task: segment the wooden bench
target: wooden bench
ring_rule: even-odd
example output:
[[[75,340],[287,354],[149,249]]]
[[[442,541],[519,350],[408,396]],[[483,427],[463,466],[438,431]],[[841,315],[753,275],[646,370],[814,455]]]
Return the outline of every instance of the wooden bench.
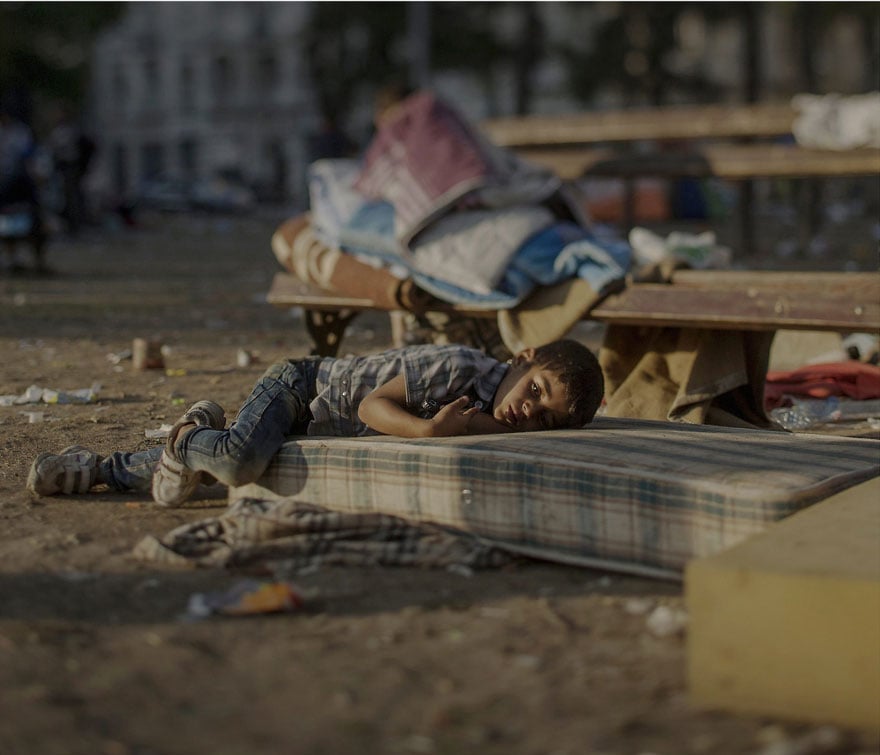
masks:
[[[609,324],[728,330],[773,331],[784,329],[841,332],[880,332],[880,273],[846,273],[755,271],[704,271],[682,270],[675,273],[671,283],[637,283],[629,285],[619,293],[610,295],[587,313],[586,318]],[[359,312],[383,309],[370,299],[349,297],[308,286],[290,274],[281,272],[275,276],[266,301],[281,308],[302,307],[305,312],[305,324],[314,344],[313,353],[328,356],[337,355],[347,326]],[[435,307],[437,312],[450,312],[469,317],[494,318],[497,312],[450,305]]]
[[[768,138],[790,137],[797,113],[790,104],[680,106],[540,116],[524,116],[490,119],[481,123],[482,130],[497,144],[514,150],[524,158],[555,171],[562,179],[573,180],[595,177],[616,177],[624,180],[626,187],[625,225],[630,228],[635,223],[633,182],[637,177],[682,178],[714,177],[739,182],[742,247],[751,248],[754,235],[752,181],[761,178],[808,179],[880,175],[880,149],[821,150],[802,147],[795,144],[767,143]],[[633,142],[676,143],[676,149],[632,149]],[[810,210],[810,227],[816,228],[818,209],[815,200]]]
[[[880,149],[822,150],[787,144],[760,142],[759,139],[790,136],[797,113],[789,104],[691,106],[595,112],[552,116],[524,116],[486,120],[480,126],[496,144],[512,149],[524,157],[552,169],[565,179],[581,178],[585,175],[620,176],[653,175],[683,177],[714,176],[727,179],[820,177],[880,174]],[[689,143],[690,151],[665,153],[655,149],[639,153],[621,150],[621,145],[637,141]]]

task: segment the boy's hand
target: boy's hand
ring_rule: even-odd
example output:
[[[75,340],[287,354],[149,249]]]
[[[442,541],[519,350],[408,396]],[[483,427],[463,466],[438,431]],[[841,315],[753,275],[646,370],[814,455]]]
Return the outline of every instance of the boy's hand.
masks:
[[[476,407],[466,408],[469,402],[468,396],[462,396],[443,406],[431,420],[431,437],[438,437],[454,436],[467,434],[470,418],[480,410]]]

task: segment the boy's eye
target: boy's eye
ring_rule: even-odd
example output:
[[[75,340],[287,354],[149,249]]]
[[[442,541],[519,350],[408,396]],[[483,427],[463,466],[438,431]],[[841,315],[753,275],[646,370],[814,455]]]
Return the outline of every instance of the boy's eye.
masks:
[[[537,396],[540,394],[540,390],[538,384],[532,381],[531,386],[531,390],[534,395]]]

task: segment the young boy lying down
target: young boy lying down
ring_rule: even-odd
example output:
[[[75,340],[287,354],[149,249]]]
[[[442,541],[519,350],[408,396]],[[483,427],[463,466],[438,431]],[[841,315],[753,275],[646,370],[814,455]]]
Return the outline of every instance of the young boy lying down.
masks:
[[[29,490],[39,495],[84,493],[101,483],[116,491],[151,491],[156,504],[176,507],[191,497],[200,482],[220,481],[234,487],[257,480],[289,436],[360,436],[383,434],[414,438],[557,429],[583,426],[593,418],[604,394],[604,380],[597,360],[590,350],[573,340],[561,340],[536,348],[526,349],[504,364],[475,349],[453,345],[425,345],[396,349],[373,355],[343,358],[311,357],[275,363],[258,381],[228,430],[223,409],[212,401],[201,400],[190,407],[171,429],[166,445],[139,452],[114,452],[104,457],[80,446],[71,446],[58,454],[42,453],[34,460],[26,483]]]

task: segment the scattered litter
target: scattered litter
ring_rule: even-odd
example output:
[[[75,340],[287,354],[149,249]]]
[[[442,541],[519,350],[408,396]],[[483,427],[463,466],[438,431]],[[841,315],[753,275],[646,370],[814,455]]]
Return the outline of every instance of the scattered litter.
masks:
[[[533,670],[538,668],[541,661],[539,656],[527,654],[520,654],[514,657],[514,663],[519,667],[523,669]]]
[[[868,333],[853,333],[842,340],[841,344],[842,348],[846,351],[849,358],[859,360],[863,362],[870,362],[880,351],[880,339],[875,335]]]
[[[757,751],[757,755],[830,755],[841,752],[847,744],[846,738],[840,730],[832,726],[821,726],[797,736],[789,736],[780,726],[767,726],[760,730],[756,737],[757,743],[763,746]]]
[[[678,634],[683,631],[686,626],[688,619],[688,613],[683,609],[660,605],[655,608],[648,617],[646,621],[646,626],[651,633],[658,637],[666,637]]]
[[[28,417],[28,424],[33,424],[42,423],[44,419],[44,412],[21,412],[22,415]]]
[[[235,584],[229,590],[205,593],[196,593],[190,596],[187,609],[188,618],[201,619],[214,615],[239,616],[283,612],[289,612],[302,607],[304,601],[299,589],[289,582],[264,582],[253,580],[245,580]]]
[[[20,396],[10,395],[0,396],[0,406],[7,406],[42,403],[53,404],[90,403],[94,402],[101,387],[101,383],[93,383],[90,388],[67,391],[63,391],[31,385]]]
[[[819,424],[840,420],[839,400],[837,396],[832,396],[826,399],[798,399],[793,401],[791,406],[778,407],[770,411],[771,418],[786,430],[804,430]]]
[[[856,400],[831,396],[821,399],[817,399],[788,396],[792,405],[779,407],[770,411],[771,418],[787,430],[804,430],[821,424],[839,422],[866,420],[870,422],[880,417],[880,399]]]
[[[674,231],[665,238],[645,228],[635,227],[630,231],[629,240],[636,262],[641,265],[658,263],[671,259],[685,262],[695,269],[707,269],[730,268],[732,254],[730,249],[716,244],[716,235],[712,230],[697,234]]]
[[[252,352],[242,348],[237,350],[236,361],[237,367],[244,368],[249,367],[255,360]]]
[[[188,373],[187,369],[183,368],[167,368],[165,371],[165,375],[169,377],[178,377],[187,375]]]
[[[115,365],[119,365],[122,361],[132,360],[132,353],[131,349],[123,349],[122,351],[107,354],[106,357],[108,361]]]
[[[144,433],[145,439],[158,440],[163,440],[167,438],[172,428],[172,425],[166,423],[155,429],[145,429]]]
[[[655,602],[648,598],[629,598],[624,604],[624,610],[629,614],[634,616],[648,614]]]
[[[138,370],[164,368],[164,357],[162,351],[162,345],[159,341],[140,338],[134,338],[132,344],[132,365],[133,369]]]
[[[471,568],[463,564],[451,564],[446,567],[446,571],[450,573],[455,574],[462,577],[469,578],[473,577],[474,572]]]

